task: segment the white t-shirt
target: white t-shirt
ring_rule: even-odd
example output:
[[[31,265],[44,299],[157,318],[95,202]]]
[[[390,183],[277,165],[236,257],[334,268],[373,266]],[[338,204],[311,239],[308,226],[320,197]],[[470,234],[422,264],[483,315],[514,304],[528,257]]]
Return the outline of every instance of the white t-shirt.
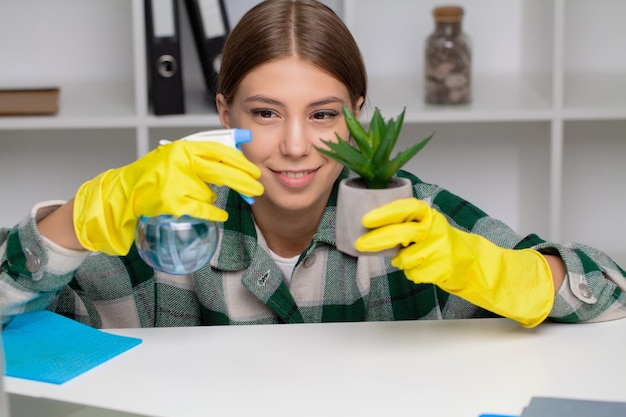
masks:
[[[281,256],[270,250],[263,235],[258,227],[255,222],[255,227],[257,234],[259,245],[268,251],[268,252],[283,274],[283,278],[288,287],[291,280],[291,276],[297,262],[299,258],[299,254],[293,257],[287,258]]]
[[[289,286],[291,278],[292,273],[295,266],[299,257],[299,254],[293,257],[287,258],[280,256],[268,248],[267,250],[282,272],[283,274],[283,278],[288,286]]]

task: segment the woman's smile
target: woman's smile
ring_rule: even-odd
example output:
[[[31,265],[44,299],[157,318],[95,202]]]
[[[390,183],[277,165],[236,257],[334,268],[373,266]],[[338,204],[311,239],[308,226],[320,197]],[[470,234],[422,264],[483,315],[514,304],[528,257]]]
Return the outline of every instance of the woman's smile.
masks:
[[[286,171],[276,171],[272,170],[272,172],[278,181],[287,187],[292,188],[301,188],[306,186],[311,183],[314,179],[319,168],[318,169],[310,170]]]

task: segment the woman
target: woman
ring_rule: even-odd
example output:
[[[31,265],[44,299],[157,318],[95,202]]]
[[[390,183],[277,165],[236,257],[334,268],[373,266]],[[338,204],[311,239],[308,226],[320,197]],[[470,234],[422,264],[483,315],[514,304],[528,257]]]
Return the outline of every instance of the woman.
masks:
[[[570,249],[534,236],[521,237],[475,207],[435,185],[426,184],[407,172],[399,173],[413,180],[415,198],[396,202],[369,213],[363,221],[374,230],[356,243],[362,251],[376,251],[381,241],[392,247],[401,242],[405,247],[394,259],[372,256],[355,258],[338,251],[335,246],[335,207],[338,181],[348,175],[341,166],[314,150],[321,140],[349,136],[340,108],[345,103],[358,116],[367,96],[366,74],[359,49],[345,26],[330,9],[314,1],[266,1],[251,9],[234,28],[225,45],[216,102],[222,126],[251,129],[254,139],[239,152],[219,144],[179,141],[162,146],[128,166],[108,171],[85,183],[70,202],[37,205],[30,216],[12,230],[1,230],[0,312],[5,318],[26,311],[48,308],[96,327],[185,326],[208,324],[237,324],[457,318],[506,316],[532,328],[548,317],[566,322],[605,320],[626,316],[625,272],[600,251],[580,245]],[[163,214],[188,215],[224,222],[217,251],[210,264],[193,274],[177,277],[154,271],[142,262],[132,244],[137,217]],[[237,193],[257,197],[250,207]]]

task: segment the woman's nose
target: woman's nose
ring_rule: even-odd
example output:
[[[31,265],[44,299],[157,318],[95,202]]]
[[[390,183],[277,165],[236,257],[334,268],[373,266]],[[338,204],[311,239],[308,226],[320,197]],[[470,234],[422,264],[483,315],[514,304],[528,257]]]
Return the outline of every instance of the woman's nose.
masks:
[[[312,143],[309,136],[312,132],[308,132],[304,124],[298,121],[293,121],[288,124],[282,141],[280,145],[280,150],[282,154],[295,158],[305,156],[309,154],[312,148]]]

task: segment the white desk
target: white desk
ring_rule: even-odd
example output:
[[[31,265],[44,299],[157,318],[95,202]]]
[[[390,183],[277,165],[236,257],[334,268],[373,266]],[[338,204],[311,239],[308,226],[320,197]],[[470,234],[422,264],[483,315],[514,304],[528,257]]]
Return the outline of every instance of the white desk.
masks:
[[[626,320],[589,324],[565,325],[545,324],[529,331],[506,319],[480,319],[476,320],[284,325],[111,330],[112,333],[143,338],[141,345],[60,386],[12,378],[6,378],[8,392],[67,401],[154,416],[354,416],[358,415],[476,417],[482,413],[520,414],[534,395],[626,402]]]

